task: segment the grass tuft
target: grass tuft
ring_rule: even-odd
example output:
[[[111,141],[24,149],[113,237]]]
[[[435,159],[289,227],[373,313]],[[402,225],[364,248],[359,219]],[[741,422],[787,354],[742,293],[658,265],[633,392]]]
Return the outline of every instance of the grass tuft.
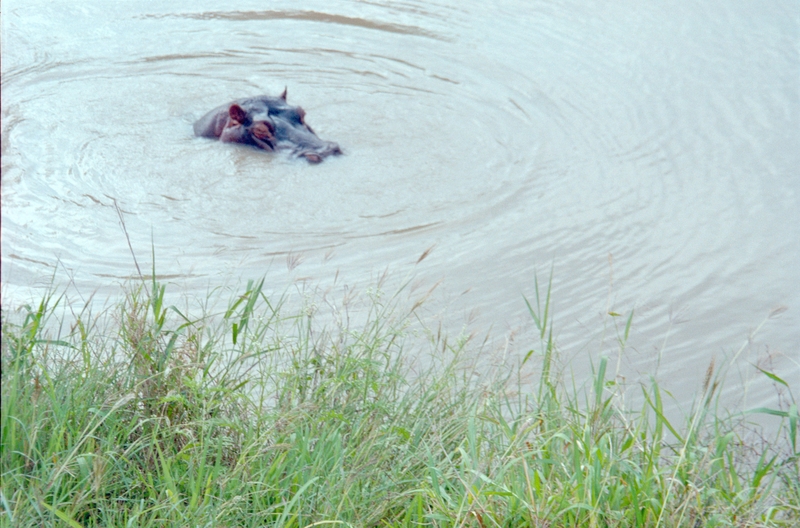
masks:
[[[82,311],[66,332],[54,317],[63,298],[46,294],[38,305],[2,317],[2,428],[0,448],[0,523],[4,526],[201,526],[226,527],[375,526],[508,527],[525,526],[796,526],[800,521],[800,457],[797,450],[798,407],[793,397],[785,409],[756,409],[750,412],[772,415],[784,425],[774,441],[757,445],[740,426],[743,415],[717,416],[714,403],[723,379],[713,360],[707,369],[701,400],[683,424],[670,422],[664,413],[664,393],[655,379],[642,387],[643,409],[622,408],[616,383],[607,376],[608,359],[602,358],[586,391],[568,387],[551,368],[559,352],[554,339],[549,287],[527,304],[540,339],[522,361],[540,365],[541,375],[535,387],[513,386],[514,371],[476,381],[463,364],[470,341],[417,330],[415,308],[405,314],[394,300],[374,292],[360,311],[328,304],[328,313],[312,302],[298,310],[288,310],[286,298],[272,299],[264,293],[264,281],[252,282],[220,314],[186,314],[166,303],[166,289],[154,278],[129,292],[119,307],[104,318],[90,318]],[[409,360],[422,354],[433,365],[420,373]],[[631,311],[618,344],[624,346],[634,317]],[[763,373],[789,390],[788,384],[770,372]]]

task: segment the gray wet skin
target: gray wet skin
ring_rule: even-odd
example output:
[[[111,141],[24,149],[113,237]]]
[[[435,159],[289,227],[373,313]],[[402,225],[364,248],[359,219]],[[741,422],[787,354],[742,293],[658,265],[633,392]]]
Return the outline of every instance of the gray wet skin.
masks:
[[[194,132],[196,136],[218,139],[223,142],[242,143],[268,151],[289,150],[294,156],[303,157],[312,163],[320,163],[326,156],[342,154],[341,150],[337,143],[321,140],[305,122],[305,111],[300,107],[287,104],[286,89],[280,97],[260,96],[236,100],[212,110],[194,124]]]

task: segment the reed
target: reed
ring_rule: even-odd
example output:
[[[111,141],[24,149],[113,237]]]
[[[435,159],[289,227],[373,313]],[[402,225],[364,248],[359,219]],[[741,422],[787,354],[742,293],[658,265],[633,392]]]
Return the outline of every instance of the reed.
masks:
[[[600,360],[588,390],[568,386],[551,367],[560,351],[554,340],[549,287],[527,304],[539,333],[524,361],[540,365],[541,376],[534,387],[520,386],[514,370],[476,381],[464,362],[472,342],[419,327],[418,305],[406,312],[396,298],[373,293],[358,312],[316,297],[299,309],[288,309],[287,297],[269,298],[262,282],[252,282],[219,313],[189,314],[165,303],[165,287],[153,279],[127,293],[119,308],[95,318],[81,312],[67,328],[55,318],[63,298],[46,294],[38,305],[3,315],[0,522],[4,526],[207,526],[212,527],[313,526],[666,526],[797,526],[800,521],[800,488],[796,400],[784,409],[756,409],[782,422],[777,437],[757,445],[744,434],[742,414],[717,414],[714,401],[724,377],[711,365],[701,399],[683,423],[671,423],[664,412],[665,395],[655,379],[641,388],[645,404],[639,409],[622,408],[614,380],[607,377],[607,359]],[[425,355],[431,366],[420,371],[408,359]],[[630,316],[619,339],[622,347],[632,324]],[[771,373],[764,373],[788,388],[788,383]]]

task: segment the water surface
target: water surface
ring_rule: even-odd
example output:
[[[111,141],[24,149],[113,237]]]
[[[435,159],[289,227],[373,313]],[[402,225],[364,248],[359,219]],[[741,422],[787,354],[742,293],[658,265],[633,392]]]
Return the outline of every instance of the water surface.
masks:
[[[444,312],[452,332],[467,322],[476,332],[511,338],[510,355],[527,353],[531,324],[521,295],[533,296],[534,276],[545,282],[554,268],[553,295],[559,343],[578,370],[613,348],[613,313],[636,313],[623,374],[630,380],[655,370],[681,401],[689,401],[712,358],[737,358],[732,394],[747,394],[745,405],[778,405],[774,386],[751,366],[756,364],[800,385],[800,16],[796,1],[755,2],[651,3],[498,0],[484,3],[449,0],[154,2],[10,0],[2,4],[2,270],[4,303],[22,302],[54,281],[81,295],[112,296],[136,272],[120,217],[139,261],[147,269],[154,249],[160,277],[200,296],[219,285],[264,276],[277,293],[293,281],[369,287],[385,270],[427,288],[441,280],[430,313]],[[339,142],[346,154],[313,167],[299,160],[192,137],[192,123],[212,108],[238,97],[279,93],[285,88],[321,138]]]

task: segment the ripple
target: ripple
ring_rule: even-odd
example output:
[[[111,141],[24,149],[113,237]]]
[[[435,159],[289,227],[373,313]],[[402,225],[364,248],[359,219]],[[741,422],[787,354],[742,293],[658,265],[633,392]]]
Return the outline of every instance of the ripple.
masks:
[[[384,22],[380,22],[367,19],[314,11],[277,11],[266,10],[264,11],[219,11],[196,13],[188,13],[161,15],[143,15],[143,18],[179,18],[203,20],[255,21],[262,20],[295,20],[349,26],[400,34],[419,36],[437,40],[448,40],[442,36],[430,31],[418,27]]]

